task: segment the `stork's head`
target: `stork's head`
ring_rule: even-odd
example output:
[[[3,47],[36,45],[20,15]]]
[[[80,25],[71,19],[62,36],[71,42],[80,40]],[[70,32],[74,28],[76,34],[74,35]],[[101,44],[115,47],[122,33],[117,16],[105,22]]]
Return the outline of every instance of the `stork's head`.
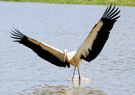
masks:
[[[65,48],[64,53],[67,53],[69,51],[66,49]]]
[[[64,51],[64,62],[65,62],[68,50],[66,48]]]

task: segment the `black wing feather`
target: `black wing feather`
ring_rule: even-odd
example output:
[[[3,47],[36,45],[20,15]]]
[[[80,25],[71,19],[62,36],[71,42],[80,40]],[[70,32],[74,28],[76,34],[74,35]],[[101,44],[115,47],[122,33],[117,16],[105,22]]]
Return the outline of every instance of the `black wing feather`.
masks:
[[[108,6],[100,20],[101,22],[102,20],[103,24],[100,30],[99,30],[97,35],[96,38],[93,43],[91,51],[89,48],[89,53],[85,58],[83,55],[80,57],[87,61],[89,62],[97,57],[98,54],[100,53],[104,46],[109,36],[110,31],[112,28],[114,24],[120,16],[118,15],[120,12],[119,8],[116,8],[114,5],[113,9],[111,4],[109,7]]]
[[[32,41],[28,40],[32,38],[30,38],[21,33],[19,30],[15,29],[13,30],[12,30],[11,34],[13,35],[11,36],[14,40],[15,38],[14,42],[19,42],[21,44],[25,45],[27,47],[32,49],[37,55],[46,60],[57,66],[62,67],[67,67],[65,66],[70,67],[70,65],[67,61],[63,62],[61,61],[55,56],[49,52],[38,45],[38,44],[32,42]],[[32,39],[34,41],[37,41],[33,39]]]

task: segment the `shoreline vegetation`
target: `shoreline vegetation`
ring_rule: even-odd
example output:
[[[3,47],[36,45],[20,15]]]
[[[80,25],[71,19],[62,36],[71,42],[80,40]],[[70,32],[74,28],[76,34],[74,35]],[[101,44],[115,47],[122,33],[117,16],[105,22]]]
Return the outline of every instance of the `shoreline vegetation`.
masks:
[[[38,2],[49,3],[64,4],[96,4],[101,5],[112,4],[116,5],[129,6],[135,6],[135,0],[8,0],[6,1],[17,2]]]

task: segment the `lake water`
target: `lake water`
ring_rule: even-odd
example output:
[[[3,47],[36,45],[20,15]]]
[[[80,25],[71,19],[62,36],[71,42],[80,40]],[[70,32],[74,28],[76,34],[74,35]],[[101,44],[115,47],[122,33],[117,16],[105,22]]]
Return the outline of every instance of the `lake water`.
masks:
[[[115,24],[111,32],[109,39],[106,44],[104,48],[100,54],[96,59],[89,63],[87,62],[83,62],[80,67],[80,71],[82,76],[90,79],[90,81],[81,83],[80,87],[78,87],[76,81],[74,86],[71,81],[64,80],[72,77],[74,67],[68,68],[61,68],[53,65],[45,61],[40,58],[31,50],[20,44],[12,42],[14,40],[10,38],[10,33],[12,29],[17,28],[23,33],[33,38],[51,45],[62,50],[67,49],[70,51],[77,49],[81,44],[89,33],[91,29],[98,21],[102,15],[107,6],[98,5],[74,5],[58,4],[36,3],[20,3],[0,2],[0,51],[0,95],[134,95],[135,91],[135,28],[135,7],[119,6],[121,12],[120,14],[121,16]]]

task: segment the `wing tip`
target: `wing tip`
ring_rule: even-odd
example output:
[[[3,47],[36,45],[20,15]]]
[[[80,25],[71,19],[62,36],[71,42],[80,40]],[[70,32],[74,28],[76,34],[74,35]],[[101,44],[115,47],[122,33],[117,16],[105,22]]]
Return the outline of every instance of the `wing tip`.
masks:
[[[10,37],[14,39],[13,43],[14,42],[21,42],[24,37],[27,37],[25,35],[21,33],[18,29],[14,28],[15,29],[11,30],[10,34],[12,35]]]
[[[106,9],[104,13],[103,14],[102,18],[100,19],[106,19],[114,21],[114,22],[118,20],[117,19],[121,16],[117,14],[121,13],[120,12],[119,7],[115,7],[117,6],[115,5],[110,4]]]

